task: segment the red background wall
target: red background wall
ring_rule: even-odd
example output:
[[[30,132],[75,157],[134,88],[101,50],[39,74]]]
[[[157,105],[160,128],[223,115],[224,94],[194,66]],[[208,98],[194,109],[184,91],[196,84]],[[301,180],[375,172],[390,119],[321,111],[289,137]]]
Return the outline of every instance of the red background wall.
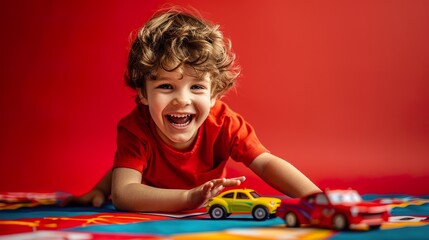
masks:
[[[230,92],[225,100],[254,126],[260,139],[273,153],[290,161],[321,187],[352,187],[362,192],[428,194],[429,165],[429,1],[377,1],[191,1],[171,1],[171,2],[195,7],[207,18],[221,25],[225,35],[231,38],[243,71],[236,91]],[[89,189],[111,165],[115,149],[116,123],[134,107],[133,93],[124,86],[122,77],[126,62],[129,33],[145,22],[166,1],[112,1],[101,4],[97,1],[1,1],[0,6],[1,41],[0,104],[0,191],[62,191],[81,193]],[[245,186],[256,188],[262,193],[271,192],[264,186],[257,186],[258,180],[250,179]],[[231,174],[251,173],[236,164],[232,164]]]

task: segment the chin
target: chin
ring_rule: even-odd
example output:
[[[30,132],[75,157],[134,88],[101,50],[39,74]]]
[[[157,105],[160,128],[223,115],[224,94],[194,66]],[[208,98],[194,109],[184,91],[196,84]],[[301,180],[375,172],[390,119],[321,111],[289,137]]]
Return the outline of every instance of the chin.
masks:
[[[175,144],[186,144],[192,141],[192,138],[187,138],[185,139],[181,138],[179,139],[170,139],[171,142]]]

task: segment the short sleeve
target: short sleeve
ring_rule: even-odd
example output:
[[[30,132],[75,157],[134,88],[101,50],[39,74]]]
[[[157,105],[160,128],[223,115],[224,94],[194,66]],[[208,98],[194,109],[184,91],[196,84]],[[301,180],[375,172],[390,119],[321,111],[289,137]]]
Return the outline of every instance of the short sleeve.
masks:
[[[248,123],[244,119],[244,118],[237,114],[232,114],[230,117],[230,128],[232,135],[232,141],[231,156],[235,161],[242,162],[247,166],[251,164],[254,159],[261,154],[268,151],[262,144],[257,137],[254,128]]]
[[[114,168],[122,167],[135,169],[136,170],[142,172],[146,166],[147,162],[147,150],[145,146],[141,140],[135,135],[130,132],[126,129],[122,127],[118,127],[117,140],[117,151],[114,160]]]

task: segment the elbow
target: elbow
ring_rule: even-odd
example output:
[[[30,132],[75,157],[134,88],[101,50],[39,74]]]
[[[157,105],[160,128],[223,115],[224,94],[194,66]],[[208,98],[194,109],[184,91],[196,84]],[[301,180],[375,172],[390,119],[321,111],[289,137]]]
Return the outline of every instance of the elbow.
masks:
[[[126,193],[123,192],[125,191],[112,191],[111,198],[112,196],[112,202],[114,206],[117,210],[126,211],[136,211],[128,207],[132,204],[128,204],[127,201]]]

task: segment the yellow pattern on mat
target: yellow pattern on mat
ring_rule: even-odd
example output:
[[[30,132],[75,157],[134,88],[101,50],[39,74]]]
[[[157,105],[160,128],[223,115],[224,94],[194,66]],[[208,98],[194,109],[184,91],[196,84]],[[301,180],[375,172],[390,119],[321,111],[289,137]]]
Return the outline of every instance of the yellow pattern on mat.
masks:
[[[216,239],[229,240],[243,240],[250,239],[248,240],[279,239],[277,240],[286,239],[284,240],[293,239],[313,239],[315,240],[326,239],[336,233],[328,229],[298,228],[293,229],[287,228],[282,226],[282,227],[259,228],[251,229],[231,229],[219,232],[207,233],[200,233],[190,234],[176,235],[171,237],[172,239],[177,240],[184,240],[201,239],[212,240]]]

